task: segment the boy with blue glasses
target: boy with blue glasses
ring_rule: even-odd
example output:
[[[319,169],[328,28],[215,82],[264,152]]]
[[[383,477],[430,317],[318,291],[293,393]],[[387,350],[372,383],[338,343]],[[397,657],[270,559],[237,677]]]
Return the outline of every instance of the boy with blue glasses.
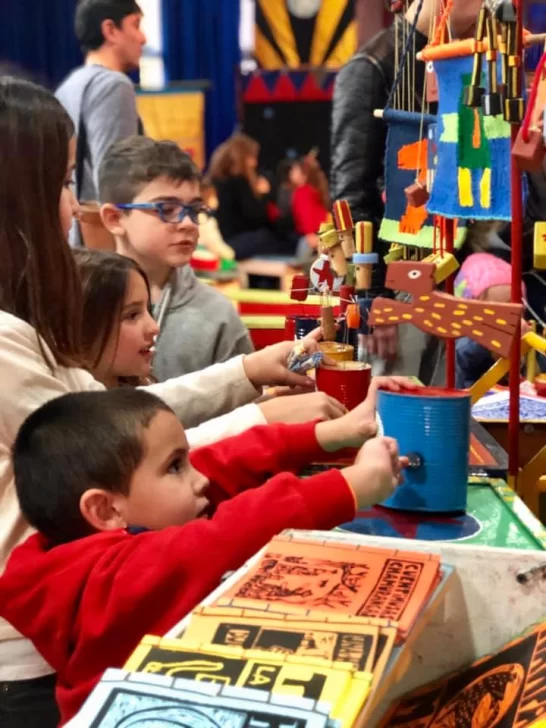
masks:
[[[199,240],[199,225],[207,221],[209,213],[200,195],[200,173],[189,157],[175,143],[166,141],[157,142],[146,137],[131,137],[115,144],[105,157],[99,175],[99,190],[103,223],[115,237],[117,251],[139,263],[149,277],[154,315],[160,327],[153,364],[154,376],[161,381],[205,368],[212,364],[225,361],[237,355],[250,353],[253,349],[248,333],[230,301],[216,290],[198,281],[189,263]]]

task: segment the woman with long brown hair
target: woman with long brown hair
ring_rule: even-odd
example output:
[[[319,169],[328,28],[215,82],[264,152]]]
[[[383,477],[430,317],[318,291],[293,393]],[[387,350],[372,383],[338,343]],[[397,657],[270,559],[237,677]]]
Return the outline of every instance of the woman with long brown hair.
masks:
[[[279,210],[273,202],[269,183],[266,178],[259,176],[257,170],[260,147],[257,142],[245,134],[237,133],[221,145],[212,156],[209,171],[209,177],[216,189],[218,201],[217,219],[224,240],[235,250],[236,258],[242,260],[258,255],[290,254],[294,253],[294,243],[283,231]]]
[[[104,388],[87,370],[87,358],[82,342],[82,292],[80,279],[67,240],[76,203],[71,188],[75,157],[74,125],[58,101],[46,90],[30,82],[9,77],[0,77],[0,470],[0,573],[4,568],[13,548],[31,532],[24,520],[16,498],[10,454],[17,432],[28,415],[47,401],[64,393]],[[269,384],[308,385],[308,379],[287,371],[286,359],[291,347],[289,342],[264,350],[150,388],[169,403],[184,423],[190,427],[255,399],[262,386]],[[30,642],[0,617],[0,725],[12,728],[47,728],[56,725],[58,718],[53,697],[54,666],[48,666]],[[256,423],[267,421],[256,404],[247,405],[256,409]],[[215,431],[218,437],[226,436],[221,427]]]

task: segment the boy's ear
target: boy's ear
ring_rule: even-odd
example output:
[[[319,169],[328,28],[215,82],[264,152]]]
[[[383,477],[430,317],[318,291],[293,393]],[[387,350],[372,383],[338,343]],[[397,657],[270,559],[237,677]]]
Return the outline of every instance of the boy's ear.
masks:
[[[123,212],[114,205],[109,203],[101,206],[100,211],[101,219],[106,229],[113,235],[117,237],[121,237],[125,235],[125,230],[122,221]]]
[[[128,525],[123,515],[120,501],[123,497],[118,493],[114,493],[97,488],[91,488],[84,492],[80,499],[80,511],[83,517],[92,527],[96,531],[102,532],[125,528]]]
[[[101,24],[101,29],[103,38],[105,42],[111,42],[115,40],[116,32],[118,29],[114,21],[110,19],[105,19]]]

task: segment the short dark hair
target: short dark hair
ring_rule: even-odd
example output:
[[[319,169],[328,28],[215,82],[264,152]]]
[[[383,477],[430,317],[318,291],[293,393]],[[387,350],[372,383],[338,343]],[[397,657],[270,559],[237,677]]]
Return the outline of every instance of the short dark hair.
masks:
[[[128,493],[131,477],[145,455],[141,435],[159,411],[173,412],[165,402],[148,392],[138,389],[122,388],[101,392],[86,392],[64,395],[45,404],[28,417],[19,430],[12,451],[16,491],[22,511],[27,521],[53,544],[66,543],[89,535],[93,531],[80,513],[79,502],[86,490],[95,487],[114,493]]]
[[[124,139],[114,144],[106,154],[99,171],[99,196],[102,203],[121,204],[130,204],[144,187],[160,177],[165,177],[175,182],[201,182],[201,174],[189,155],[182,151],[176,143],[169,141],[157,141],[141,135]]]
[[[136,13],[142,13],[141,9],[136,0],[80,0],[77,7],[75,17],[75,33],[84,53],[99,49],[105,42],[102,30],[102,23],[106,20],[112,20],[117,27],[121,27],[121,23],[126,16]]]

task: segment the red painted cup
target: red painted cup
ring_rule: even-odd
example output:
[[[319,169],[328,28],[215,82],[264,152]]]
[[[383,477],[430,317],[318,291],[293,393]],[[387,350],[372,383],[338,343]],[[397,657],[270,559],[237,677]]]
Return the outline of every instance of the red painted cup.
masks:
[[[371,366],[362,362],[347,361],[340,363],[336,366],[320,366],[316,372],[316,385],[318,390],[322,391],[335,398],[349,410],[353,409],[366,399],[371,380]]]
[[[285,320],[284,337],[285,340],[295,340],[296,336],[296,316],[291,314],[287,315]]]

